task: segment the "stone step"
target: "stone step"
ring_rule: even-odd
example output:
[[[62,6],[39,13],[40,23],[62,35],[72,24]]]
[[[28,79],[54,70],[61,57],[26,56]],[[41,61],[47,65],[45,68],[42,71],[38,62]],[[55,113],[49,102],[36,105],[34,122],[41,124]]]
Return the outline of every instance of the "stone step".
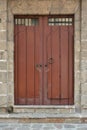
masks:
[[[64,123],[0,123],[0,130],[87,130],[87,124],[74,124],[68,123],[70,124],[66,123],[68,124]]]
[[[39,123],[37,122],[42,123],[47,123],[51,122],[56,123],[87,123],[87,115],[77,114],[58,114],[54,116],[53,114],[48,115],[50,114],[45,114],[45,115],[41,113],[23,113],[23,114],[21,113],[17,114],[19,113],[15,114],[17,113],[14,113],[10,114],[0,114],[0,122],[4,122],[2,121],[9,122],[20,122],[24,123],[22,122],[27,123],[32,122],[36,123],[34,122]]]

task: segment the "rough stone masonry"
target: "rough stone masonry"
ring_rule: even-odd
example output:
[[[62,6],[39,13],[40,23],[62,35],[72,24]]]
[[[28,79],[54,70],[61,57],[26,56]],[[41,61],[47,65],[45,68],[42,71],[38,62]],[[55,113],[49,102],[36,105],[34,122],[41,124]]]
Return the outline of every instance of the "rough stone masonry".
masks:
[[[6,113],[7,108],[11,106],[14,108],[12,112],[19,113],[32,113],[36,112],[37,113],[41,112],[46,114],[46,113],[54,115],[55,113],[60,114],[71,114],[75,114],[80,113],[80,116],[87,115],[87,12],[87,0],[37,0],[0,0],[0,112],[1,114]],[[59,106],[53,107],[52,105],[52,108],[40,106],[34,107],[27,107],[21,106],[18,107],[14,105],[14,19],[13,19],[15,14],[19,14],[40,15],[49,15],[57,14],[55,15],[64,14],[74,14],[74,64],[74,80],[75,78],[74,87],[74,105],[72,106]],[[80,130],[80,128],[77,128],[77,130]]]

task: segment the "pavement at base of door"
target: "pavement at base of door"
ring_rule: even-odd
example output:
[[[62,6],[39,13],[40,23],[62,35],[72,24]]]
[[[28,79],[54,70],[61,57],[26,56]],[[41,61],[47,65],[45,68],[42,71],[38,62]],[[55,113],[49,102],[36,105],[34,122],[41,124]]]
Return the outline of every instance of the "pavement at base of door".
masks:
[[[4,123],[0,123],[0,130],[87,130],[87,124],[75,124],[61,123],[8,123],[2,122]]]

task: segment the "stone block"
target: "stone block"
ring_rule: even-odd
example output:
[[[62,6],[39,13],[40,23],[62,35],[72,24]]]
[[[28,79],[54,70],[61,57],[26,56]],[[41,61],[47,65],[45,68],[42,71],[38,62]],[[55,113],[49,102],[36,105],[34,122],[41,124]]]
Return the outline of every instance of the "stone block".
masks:
[[[2,83],[1,85],[0,83],[0,96],[2,94],[6,94],[7,92],[7,84],[6,83]]]
[[[81,51],[87,51],[87,41],[82,41],[81,44]]]
[[[24,107],[20,108],[15,108],[14,106],[14,112],[19,113],[34,113],[36,111],[33,109],[27,108],[25,109]]]
[[[81,52],[82,60],[87,60],[87,51],[83,51]]]
[[[76,42],[74,48],[75,46],[75,51],[78,52],[79,52],[81,48],[80,45],[80,41],[78,41]]]
[[[82,60],[81,63],[81,71],[86,71],[87,69],[87,60]]]
[[[79,19],[80,21],[80,2],[79,2],[77,7],[75,11],[76,11],[75,16],[75,24],[77,22],[78,23],[79,22],[80,23]],[[77,24],[77,26],[78,26],[78,25]]]
[[[87,25],[85,25],[85,28],[86,30],[82,30],[82,36],[81,37],[82,37],[82,39],[87,39],[87,29],[86,29],[87,28]],[[87,23],[86,23],[87,24]]]
[[[8,61],[8,70],[11,71],[15,71],[13,70],[14,68],[14,63],[13,59],[9,60]]]
[[[87,3],[87,1],[85,0],[84,1],[83,3],[82,1],[82,5],[83,13],[86,13],[87,9],[86,7]]]
[[[82,19],[82,32],[84,35],[84,29],[86,32],[87,28],[86,30],[87,25],[86,18],[87,20],[87,15],[83,14]]]
[[[79,41],[80,37],[80,31],[78,30],[76,30],[74,34],[74,37],[75,41]]]
[[[87,71],[82,71],[81,74],[81,83],[87,83]]]
[[[77,130],[87,130],[87,127],[80,127],[82,128],[77,128]]]
[[[0,96],[0,107],[3,107],[7,105],[7,96]]]
[[[80,80],[75,80],[74,85],[74,94],[79,94],[80,88]]]
[[[76,96],[75,97],[75,101],[76,105],[80,104],[80,100],[81,100],[80,96],[80,92],[77,96],[77,94],[75,94]]]
[[[87,105],[87,95],[82,95],[81,98],[81,105]]]
[[[77,6],[79,2],[79,0],[75,1],[74,0],[70,1],[65,0],[65,1],[56,0],[52,1],[48,0],[37,0],[33,1],[29,0],[21,1],[22,2],[18,1],[15,1],[9,0],[9,5],[12,10],[12,12],[17,14],[19,11],[19,14],[23,14],[21,13],[26,14],[69,14],[74,13],[75,9],[76,11],[77,9],[78,6]]]
[[[0,40],[6,40],[6,31],[0,31]]]
[[[14,101],[13,98],[14,95],[13,94],[11,95],[8,94],[8,98],[7,96],[8,100],[8,106],[14,105],[13,104]]]
[[[74,54],[74,62],[80,61],[80,52],[77,52],[77,50]]]
[[[4,107],[0,107],[0,114],[5,114],[6,112],[6,108]],[[0,127],[2,127],[1,121],[0,123]]]
[[[59,110],[60,112],[58,113],[62,114],[65,114],[70,113],[70,109],[61,109]]]
[[[7,51],[4,51],[0,50],[0,60],[7,60]]]
[[[75,122],[81,123],[81,120],[79,119],[74,118],[76,119],[65,119],[65,123],[77,123]]]
[[[87,83],[85,83],[81,85],[81,89],[82,95],[87,95]]]
[[[13,60],[14,57],[13,54],[14,56],[13,51],[9,51],[8,49],[8,58],[10,61]]]
[[[85,110],[82,106],[82,112],[83,114],[87,113],[87,107]]]
[[[78,61],[76,62],[75,63],[74,68],[75,66],[75,71],[80,71],[80,62]]]
[[[7,3],[7,0],[2,0],[4,1],[0,0],[0,11],[5,11]]]
[[[7,12],[4,8],[1,12],[0,10],[0,15],[2,25],[4,22],[6,25],[7,19]],[[3,6],[2,7],[3,9]]]
[[[9,82],[8,85],[8,92],[9,94],[13,94],[14,96],[14,86],[13,82]]]
[[[8,44],[8,51],[12,52],[11,51],[13,52],[14,48],[14,42],[9,41]]]
[[[76,125],[67,124],[66,125],[65,123],[64,128],[73,128],[74,130],[75,126]]]
[[[75,27],[75,31],[78,31],[76,32],[80,31],[80,21],[78,20],[79,21],[75,21],[74,25]]]
[[[8,23],[8,28],[10,28],[10,30],[8,32],[8,39],[11,45],[12,40],[13,42],[14,40],[13,34],[14,30],[13,26],[14,28],[14,25],[13,21],[14,21],[13,19],[12,22]]]
[[[6,42],[4,41],[0,41],[0,50],[6,50],[7,49]]]
[[[7,72],[0,72],[0,82],[6,83],[7,81]]]
[[[8,75],[8,82],[13,82],[14,80],[14,76],[13,72],[10,72],[9,70]]]
[[[7,62],[0,61],[0,71],[4,70],[7,71]]]
[[[78,83],[80,80],[80,71],[77,71],[75,74],[75,84]],[[75,86],[76,86],[77,85],[75,85]]]
[[[0,29],[1,30],[6,30],[6,19],[1,17],[0,18],[1,18]]]
[[[80,87],[76,86],[74,90],[74,93],[77,97],[79,95],[81,90],[80,91]]]

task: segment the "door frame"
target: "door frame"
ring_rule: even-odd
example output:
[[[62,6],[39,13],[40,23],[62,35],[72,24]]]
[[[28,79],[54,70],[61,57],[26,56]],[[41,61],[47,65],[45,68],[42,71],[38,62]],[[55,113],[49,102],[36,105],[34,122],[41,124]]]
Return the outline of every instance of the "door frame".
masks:
[[[55,18],[55,17],[60,17],[60,18],[63,18],[64,17],[64,18],[67,18],[68,17],[69,18],[70,17],[70,18],[73,18],[73,22],[72,23],[73,24],[73,29],[74,29],[74,15],[44,15],[44,16],[38,16],[37,14],[36,16],[32,15],[30,16],[30,15],[15,15],[14,18],[18,18],[19,16],[20,18],[24,18],[25,17],[26,18],[27,17],[27,18],[40,18],[40,17],[43,17],[46,16],[48,18],[54,17]],[[74,41],[73,41],[73,53],[74,53]],[[73,82],[74,82],[74,75],[73,75]],[[74,71],[74,65],[73,65],[73,71]],[[73,56],[73,61],[74,61],[74,56]],[[15,67],[14,67],[14,72],[15,72]],[[73,93],[75,93],[73,92]],[[73,35],[74,35],[74,34]],[[14,56],[15,56],[15,55]],[[73,83],[74,84],[74,83]],[[74,88],[74,87],[73,88]],[[74,91],[74,90],[73,90]],[[43,106],[43,105],[42,106]]]
[[[75,92],[74,99],[74,105],[72,106],[46,106],[48,105],[44,106],[23,106],[21,107],[37,108],[60,108],[58,109],[62,108],[67,109],[69,108],[70,110],[70,108],[74,110],[79,109],[80,105],[79,107],[78,102],[81,103],[79,90],[80,90],[80,67],[79,69],[78,64],[80,64],[80,57],[78,55],[80,54],[79,50],[78,49],[80,49],[81,48],[80,44],[79,40],[80,41],[80,16],[79,10],[75,12],[74,13],[74,9],[72,13],[73,14],[75,18],[74,21],[74,35],[75,33],[74,40],[74,64],[75,68],[74,69],[74,80],[75,78],[74,87],[74,94]],[[8,18],[12,20],[11,21],[8,25],[8,37],[9,39],[8,44],[11,44],[12,48],[11,51],[8,51],[8,54],[12,54],[14,57],[14,17],[15,13],[17,15],[26,14],[25,15],[27,14],[23,12],[23,9],[20,14],[18,13],[20,12],[16,13],[18,12],[14,9],[16,8],[11,8],[10,6],[11,2],[9,5],[9,7]],[[9,57],[10,58],[8,58],[10,62],[11,60],[12,65],[11,63],[11,69],[12,67],[11,73],[13,76],[11,76],[10,83],[11,81],[12,90],[11,94],[12,94],[11,104],[12,104],[14,108],[15,106],[15,108],[19,106],[14,105],[14,59],[13,57]],[[60,14],[64,14],[66,15],[64,11]],[[55,15],[59,14],[57,11]],[[10,64],[8,61],[8,65],[10,65]],[[79,45],[79,48],[77,46]],[[78,96],[79,98],[76,97]],[[77,50],[76,48],[77,48],[78,48]],[[18,7],[17,8],[18,10]],[[35,16],[35,13],[34,14]]]

